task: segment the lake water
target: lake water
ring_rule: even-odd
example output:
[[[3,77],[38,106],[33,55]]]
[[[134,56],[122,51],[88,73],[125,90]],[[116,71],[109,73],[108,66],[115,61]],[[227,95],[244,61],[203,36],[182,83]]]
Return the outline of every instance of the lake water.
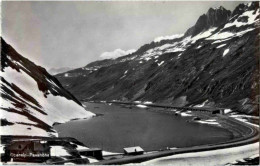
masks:
[[[140,146],[146,151],[150,151],[174,147],[186,147],[206,144],[223,142],[231,139],[232,135],[228,130],[219,127],[196,123],[186,122],[193,117],[183,117],[165,113],[152,111],[161,108],[149,108],[149,110],[135,107],[131,109],[118,105],[114,105],[87,103],[87,109],[97,114],[103,114],[103,116],[99,116],[86,120],[77,120],[55,126],[55,128],[61,137],[67,137],[65,136],[74,137],[89,147],[98,148],[102,148],[103,150],[115,152],[123,152],[123,147]]]

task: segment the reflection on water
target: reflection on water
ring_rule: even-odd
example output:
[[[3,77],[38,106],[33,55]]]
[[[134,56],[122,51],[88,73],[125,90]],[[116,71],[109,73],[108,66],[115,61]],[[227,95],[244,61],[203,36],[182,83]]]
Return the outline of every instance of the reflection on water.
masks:
[[[54,127],[59,132],[59,136],[66,136],[73,137],[84,143],[86,145],[90,147],[98,147],[108,151],[118,152],[122,152],[124,147],[141,146],[146,151],[164,149],[168,147],[185,147],[206,144],[221,142],[231,139],[232,135],[231,133],[224,129],[203,124],[186,122],[193,117],[185,117],[175,116],[174,114],[170,115],[166,113],[151,111],[159,108],[151,108],[148,110],[134,107],[130,109],[119,105],[112,105],[87,103],[87,109],[92,112],[101,115],[88,120],[81,120],[68,122]]]

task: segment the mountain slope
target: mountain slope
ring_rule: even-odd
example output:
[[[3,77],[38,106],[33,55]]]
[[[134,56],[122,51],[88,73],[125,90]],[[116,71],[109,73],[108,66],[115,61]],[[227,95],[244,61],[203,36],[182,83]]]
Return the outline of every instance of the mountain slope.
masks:
[[[134,53],[112,60],[100,61],[92,63],[84,67],[56,75],[56,76],[65,87],[81,100],[114,100],[133,101],[138,100],[162,103],[168,103],[181,106],[185,105],[190,106],[203,103],[207,105],[230,108],[241,112],[258,114],[257,107],[254,103],[259,96],[259,30],[259,2],[244,4],[240,4],[232,13],[222,7],[215,9],[210,9],[206,14],[201,16],[195,25],[186,31],[185,35],[171,39],[162,40],[143,45]]]
[[[57,79],[49,74],[47,72],[44,68],[36,65],[27,59],[23,57],[18,53],[1,38],[1,71],[0,75],[1,79],[1,108],[0,106],[1,114],[1,124],[0,135],[34,135],[47,136],[56,135],[52,128],[53,123],[58,122],[62,123],[74,118],[90,117],[94,115],[83,108],[78,100],[74,96],[64,89]]]

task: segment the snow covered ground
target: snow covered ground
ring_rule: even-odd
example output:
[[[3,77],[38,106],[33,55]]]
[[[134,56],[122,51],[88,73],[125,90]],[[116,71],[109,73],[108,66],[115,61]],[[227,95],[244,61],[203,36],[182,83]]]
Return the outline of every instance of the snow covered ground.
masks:
[[[166,157],[159,158],[144,162],[136,165],[169,165],[188,166],[199,166],[197,165],[204,166],[215,166],[224,165],[235,161],[241,159],[253,156],[258,154],[259,156],[259,143],[255,143],[251,144],[237,147],[224,149],[214,150],[202,152],[191,153],[179,154]]]
[[[51,153],[50,151],[51,155],[51,156],[55,156],[57,157],[64,156],[62,157],[67,156],[71,156],[63,146],[51,146]]]
[[[89,118],[96,115],[84,109],[84,108],[72,100],[68,100],[68,99],[62,96],[54,96],[50,91],[48,95],[43,93],[43,91],[39,90],[37,82],[26,72],[27,69],[22,64],[12,60],[9,56],[7,56],[13,63],[19,65],[23,70],[17,71],[10,67],[5,67],[4,72],[0,71],[0,76],[4,78],[9,84],[1,80],[1,84],[7,87],[11,92],[7,93],[4,89],[1,88],[1,95],[5,95],[10,96],[14,100],[16,100],[25,104],[24,108],[17,107],[16,103],[12,101],[5,98],[1,98],[0,103],[1,107],[1,111],[0,118],[5,119],[9,122],[15,123],[12,125],[0,126],[0,135],[21,135],[44,136],[50,136],[50,133],[48,133],[44,130],[32,125],[38,124],[27,116],[24,112],[25,110],[31,115],[35,118],[51,126],[56,122],[63,123],[75,118]],[[30,95],[38,104],[22,96],[11,86],[15,85],[18,87],[26,94]],[[47,78],[45,79],[51,84],[54,91],[56,92],[60,87],[53,82]],[[13,112],[9,112],[4,109],[10,110],[13,109],[20,112],[19,114]],[[17,124],[22,123],[24,124]]]

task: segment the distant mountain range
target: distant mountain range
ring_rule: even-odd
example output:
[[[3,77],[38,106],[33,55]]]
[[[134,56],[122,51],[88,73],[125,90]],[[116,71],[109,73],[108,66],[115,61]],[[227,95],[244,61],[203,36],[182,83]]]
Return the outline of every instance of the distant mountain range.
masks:
[[[59,68],[50,68],[48,71],[50,74],[55,75],[57,74],[66,72],[74,69],[75,68],[66,67],[63,67]]]
[[[57,122],[62,123],[75,118],[87,118],[93,116],[94,114],[84,109],[81,104],[71,93],[64,89],[58,80],[47,72],[44,68],[38,66],[18,53],[8,44],[1,38],[1,70],[0,74],[1,80],[1,91],[0,93],[1,97],[0,116],[1,120],[0,135],[20,135],[43,136],[55,136],[58,134],[53,130],[52,125]]]
[[[190,28],[182,35],[174,35],[166,37],[160,37],[150,43],[143,45],[136,51],[125,56],[114,59],[108,59],[91,63],[81,68],[75,69],[55,76],[61,82],[64,87],[81,100],[89,101],[94,100],[149,101],[161,103],[168,103],[180,106],[192,106],[203,103],[207,105],[229,108],[233,110],[250,114],[254,113],[258,115],[257,105],[253,104],[259,97],[259,7],[259,2],[250,2],[250,3],[238,5],[232,12],[223,7],[215,8],[210,8],[206,13],[199,17],[195,25]]]

